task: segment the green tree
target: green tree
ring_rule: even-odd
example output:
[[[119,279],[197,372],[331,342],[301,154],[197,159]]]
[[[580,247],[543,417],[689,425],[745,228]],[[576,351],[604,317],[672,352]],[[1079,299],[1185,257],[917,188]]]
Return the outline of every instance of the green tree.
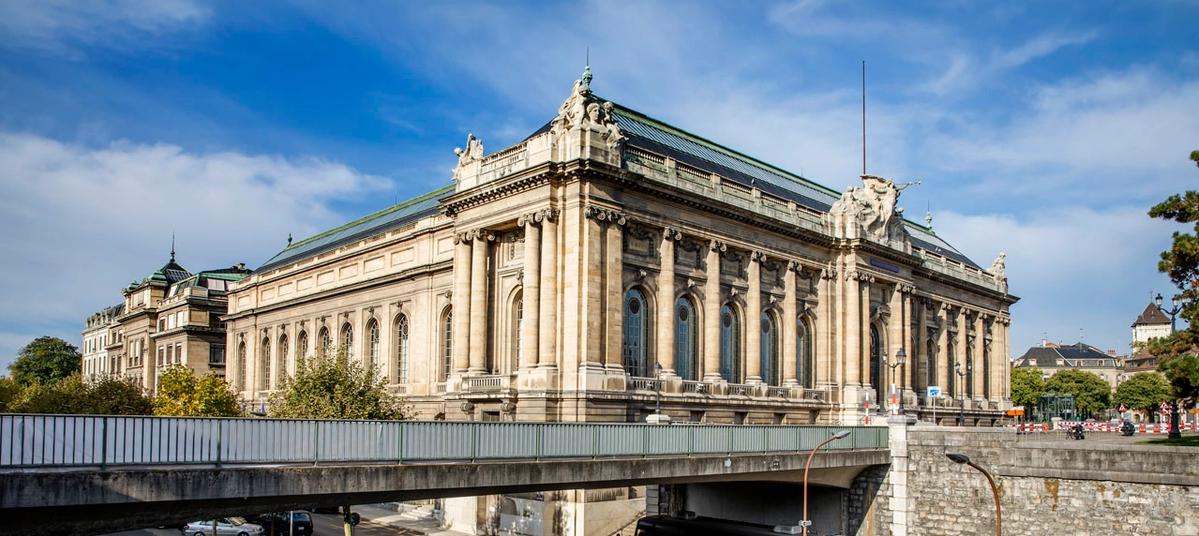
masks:
[[[1096,374],[1084,371],[1072,369],[1063,369],[1052,375],[1046,383],[1046,391],[1050,393],[1069,394],[1074,397],[1076,409],[1080,417],[1088,417],[1110,408],[1111,389],[1109,384]]]
[[[1170,398],[1170,384],[1161,374],[1150,372],[1141,372],[1135,374],[1120,384],[1117,388],[1113,399],[1116,404],[1123,404],[1130,410],[1138,410],[1145,411],[1151,414],[1156,411],[1161,402]]]
[[[1010,385],[1012,402],[1016,405],[1023,405],[1026,409],[1026,414],[1030,415],[1037,406],[1040,396],[1045,393],[1045,381],[1040,370],[1036,368],[1021,368],[1011,368],[1011,378]]]
[[[10,403],[8,411],[19,413],[92,414],[115,415],[148,415],[152,412],[150,400],[142,394],[140,387],[129,381],[113,377],[105,377],[89,384],[83,382],[79,375],[74,375],[67,378],[51,382],[35,383],[24,388],[16,398]]]
[[[76,347],[59,338],[44,336],[32,341],[21,350],[18,356],[9,366],[13,378],[21,385],[30,385],[36,383],[46,383],[64,379],[81,371],[81,356]]]
[[[271,396],[269,403],[269,413],[271,417],[288,418],[401,420],[411,418],[411,410],[401,399],[387,391],[383,380],[374,371],[348,359],[342,348],[331,356],[320,356],[298,360],[296,374],[284,379],[279,390]]]
[[[159,376],[157,394],[153,402],[154,415],[169,416],[217,417],[232,417],[241,414],[237,397],[224,379],[212,373],[197,378],[193,370],[187,366],[176,365],[162,372]]]
[[[21,392],[21,387],[16,381],[9,377],[0,377],[0,413],[11,412],[9,408],[13,401],[19,397]]]
[[[1192,226],[1192,232],[1175,231],[1172,236],[1172,245],[1170,249],[1161,253],[1158,269],[1167,274],[1180,292],[1174,296],[1182,306],[1180,315],[1189,326],[1167,337],[1152,340],[1140,347],[1158,358],[1159,369],[1170,382],[1174,397],[1193,401],[1199,397],[1199,300],[1199,191],[1190,190],[1183,193],[1173,195],[1150,209],[1149,216]],[[1199,151],[1191,151],[1190,157],[1199,167]]]

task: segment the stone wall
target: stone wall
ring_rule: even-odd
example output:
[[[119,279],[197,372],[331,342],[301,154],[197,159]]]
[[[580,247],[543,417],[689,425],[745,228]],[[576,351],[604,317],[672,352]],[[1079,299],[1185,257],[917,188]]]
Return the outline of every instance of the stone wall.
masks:
[[[969,467],[953,463],[944,456],[946,452],[962,452],[995,474],[1000,487],[1005,535],[1143,534],[1148,535],[1199,535],[1199,450],[1181,448],[1061,441],[1031,441],[1007,431],[991,430],[909,428],[907,435],[907,464],[906,485],[909,496],[906,527],[888,532],[860,532],[851,534],[896,534],[960,536],[993,534],[994,512],[992,493],[984,477]],[[872,517],[879,522],[894,514],[883,504]],[[894,480],[893,471],[886,480]]]

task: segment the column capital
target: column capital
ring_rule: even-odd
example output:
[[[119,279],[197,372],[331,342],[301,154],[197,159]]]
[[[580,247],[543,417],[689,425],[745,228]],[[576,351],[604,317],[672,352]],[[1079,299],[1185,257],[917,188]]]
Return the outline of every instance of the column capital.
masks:
[[[727,244],[723,242],[716,239],[710,239],[708,246],[710,251],[721,253],[726,252],[728,248]]]
[[[601,224],[611,224],[619,226],[624,226],[627,222],[627,217],[621,212],[617,210],[602,207],[594,205],[587,205],[584,210],[584,214],[586,218],[594,220]]]
[[[518,226],[523,227],[527,225],[538,225],[545,221],[556,221],[559,211],[555,208],[546,208],[537,210],[520,215],[517,220]]]
[[[669,241],[673,242],[682,240],[684,236],[683,232],[681,230],[671,227],[664,227],[662,233],[662,237],[664,241]]]
[[[749,253],[749,260],[752,262],[756,262],[760,264],[766,262],[767,258],[766,253],[758,250],[751,250]]]
[[[491,241],[495,240],[495,234],[488,230],[479,228],[481,229],[473,229],[459,232],[455,234],[455,244],[462,242],[471,242],[475,240],[480,240]]]
[[[902,294],[910,294],[915,291],[915,286],[911,284],[905,283],[901,283],[897,284],[898,291]]]
[[[834,264],[830,262],[820,269],[820,278],[827,280],[831,280],[836,278],[838,274],[838,270]]]

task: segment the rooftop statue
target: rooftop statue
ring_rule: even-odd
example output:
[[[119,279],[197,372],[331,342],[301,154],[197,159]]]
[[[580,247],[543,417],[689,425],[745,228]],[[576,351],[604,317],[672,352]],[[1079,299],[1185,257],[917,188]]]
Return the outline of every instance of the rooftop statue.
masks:
[[[484,154],[484,149],[481,140],[473,135],[473,133],[468,133],[465,149],[461,148],[455,148],[454,152],[458,157],[458,163],[454,170],[454,179],[457,180],[460,176],[462,167],[476,160],[482,159]]]
[[[988,271],[995,279],[1002,292],[1007,293],[1008,288],[1007,284],[1006,267],[1006,253],[1001,251]]]
[[[599,130],[609,152],[618,152],[626,138],[621,132],[613,114],[614,106],[611,102],[604,101],[594,96],[589,87],[591,74],[589,67],[585,70],[582,78],[574,82],[570,96],[561,104],[557,117],[552,121],[550,131],[556,141],[566,132],[575,128],[588,128],[595,131]]]
[[[881,242],[903,241],[906,236],[902,221],[903,209],[896,206],[902,190],[920,183],[919,181],[897,184],[892,180],[875,176],[863,175],[863,187],[850,187],[830,209],[830,215],[841,220],[836,227],[847,233],[847,226],[859,226],[867,238]]]

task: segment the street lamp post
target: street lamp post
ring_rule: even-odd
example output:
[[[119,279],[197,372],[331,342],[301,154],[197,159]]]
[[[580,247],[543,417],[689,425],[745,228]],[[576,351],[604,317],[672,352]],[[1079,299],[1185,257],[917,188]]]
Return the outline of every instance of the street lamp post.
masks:
[[[803,480],[803,505],[802,536],[808,536],[808,527],[812,524],[808,517],[808,477],[811,463],[816,452],[823,447],[833,441],[846,438],[851,433],[847,430],[841,430],[823,441],[814,447],[810,453],[805,464]]]
[[[973,461],[965,454],[957,453],[946,453],[946,456],[955,463],[968,465],[982,473],[986,478],[991,488],[993,494],[995,510],[995,536],[1002,536],[1002,519],[1000,497],[998,487],[991,473]]]
[[[1176,331],[1176,316],[1183,309],[1176,296],[1171,298],[1171,309],[1163,308],[1164,298],[1159,292],[1154,299],[1155,304],[1159,310],[1170,317],[1171,323],[1171,335]],[[1180,417],[1179,410],[1179,406],[1177,400],[1171,401],[1171,407],[1168,437],[1170,439],[1181,439],[1181,434],[1179,424]]]
[[[960,363],[955,363],[955,372],[959,379],[958,384],[955,386],[961,395],[959,417],[959,426],[965,426],[964,417],[965,392],[962,386],[966,376],[967,376],[967,372],[963,371]]]
[[[882,357],[884,362],[891,370],[892,383],[891,381],[892,392],[896,392],[895,368],[902,366],[906,363],[906,353],[905,349],[901,347],[897,351],[894,360],[888,359],[885,353]],[[898,414],[903,415],[903,397],[902,390],[897,391],[898,403]]]

